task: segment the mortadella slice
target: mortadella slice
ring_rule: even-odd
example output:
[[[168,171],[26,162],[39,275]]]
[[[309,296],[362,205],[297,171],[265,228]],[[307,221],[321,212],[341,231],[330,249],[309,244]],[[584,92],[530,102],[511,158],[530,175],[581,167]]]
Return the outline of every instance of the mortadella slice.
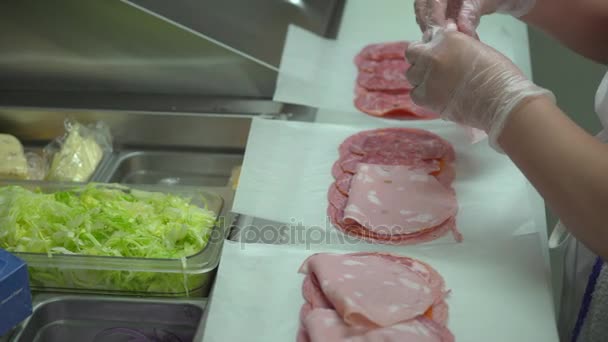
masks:
[[[347,202],[344,211],[344,223],[351,221],[357,222],[371,231],[381,234],[409,234],[430,228],[438,226],[457,214],[458,206],[454,193],[438,182],[436,178],[423,171],[413,170],[409,167],[400,165],[393,166],[359,163],[356,175],[351,180]]]
[[[308,341],[313,342],[341,342],[345,341],[354,342],[454,342],[454,337],[448,329],[438,324],[431,320],[421,317],[408,321],[395,324],[391,326],[375,329],[368,329],[364,327],[354,326],[349,326],[344,322],[336,311],[325,309],[317,309],[311,311],[304,321],[304,329],[306,330]]]
[[[424,315],[434,304],[442,302],[446,294],[443,288],[443,281],[440,276],[438,281],[431,281],[417,270],[379,255],[369,254],[350,255],[328,254],[315,254],[307,259],[301,267],[300,272],[314,275],[318,281],[321,289],[330,303],[347,324],[368,327],[385,327]]]

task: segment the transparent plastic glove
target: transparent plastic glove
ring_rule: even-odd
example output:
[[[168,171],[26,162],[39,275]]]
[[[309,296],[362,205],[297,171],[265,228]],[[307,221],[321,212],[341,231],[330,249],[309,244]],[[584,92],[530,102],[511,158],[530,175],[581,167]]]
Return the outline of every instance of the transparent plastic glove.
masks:
[[[519,103],[540,96],[548,96],[554,100],[552,93],[535,85],[505,56],[488,46],[451,28],[448,29],[435,29],[431,40],[426,43],[414,43],[410,45],[405,56],[412,65],[406,74],[409,82],[415,87],[411,95],[414,102],[437,112],[444,119],[483,130],[488,134],[491,146],[501,153],[502,151],[497,142],[507,118]]]
[[[425,40],[429,38],[431,27],[444,27],[449,20],[455,21],[458,26],[459,31],[476,38],[476,29],[479,24],[481,16],[497,12],[512,15],[516,17],[520,17],[530,12],[535,4],[536,0],[415,0],[414,6],[415,6],[416,19],[422,31],[425,35]]]

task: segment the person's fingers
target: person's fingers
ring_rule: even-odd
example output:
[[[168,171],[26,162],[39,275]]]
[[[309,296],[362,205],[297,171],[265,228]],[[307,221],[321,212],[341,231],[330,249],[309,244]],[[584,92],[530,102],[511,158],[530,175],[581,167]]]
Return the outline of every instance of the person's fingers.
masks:
[[[416,87],[424,83],[428,70],[429,66],[429,62],[430,58],[426,55],[425,57],[419,58],[417,63],[410,66],[410,67],[406,72],[406,77],[408,81],[412,86]]]
[[[448,0],[427,0],[432,4],[430,7],[430,13],[428,13],[429,16],[427,22],[429,26],[436,26],[443,27],[446,22],[447,9],[448,5]]]
[[[420,28],[423,33],[427,30],[426,21],[425,22],[428,2],[427,0],[415,0],[414,5],[414,9],[415,13],[416,21]]]
[[[423,32],[423,41],[426,42],[430,41],[432,38],[432,33],[433,35],[432,29],[427,29],[427,30]]]
[[[409,63],[409,64],[414,65],[424,50],[424,44],[420,42],[414,42],[410,43],[405,53],[405,57]]]
[[[469,3],[465,3],[462,8],[458,15],[457,20],[458,29],[463,33],[475,38],[477,38],[476,30],[478,25],[479,25],[481,12],[479,8],[475,7]]]
[[[426,103],[425,95],[426,89],[422,86],[417,86],[410,92],[410,96],[413,102],[417,105],[423,107],[425,107]]]
[[[435,26],[444,26],[446,19],[446,13],[448,4],[448,0],[416,0],[414,3],[414,7],[416,16],[416,20],[422,32],[424,33],[428,31],[430,27]]]

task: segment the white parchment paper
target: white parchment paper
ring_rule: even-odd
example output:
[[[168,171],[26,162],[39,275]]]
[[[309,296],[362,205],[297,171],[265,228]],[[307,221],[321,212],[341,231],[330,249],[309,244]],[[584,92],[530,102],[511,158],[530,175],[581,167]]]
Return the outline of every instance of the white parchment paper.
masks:
[[[400,250],[399,254],[419,259],[432,265],[444,277],[447,287],[452,291],[447,301],[449,308],[449,320],[448,327],[456,337],[456,341],[478,342],[549,342],[558,341],[551,298],[539,245],[537,234],[530,234],[499,243],[478,244],[464,249],[460,245],[436,246],[416,246]],[[305,258],[323,246],[314,246],[310,249],[294,246],[243,244],[228,241],[224,246],[221,262],[209,309],[204,338],[205,342],[248,341],[281,342],[294,341],[299,323],[299,310],[304,301],[301,294],[303,275],[296,272]],[[342,250],[321,248],[324,252],[345,252]]]

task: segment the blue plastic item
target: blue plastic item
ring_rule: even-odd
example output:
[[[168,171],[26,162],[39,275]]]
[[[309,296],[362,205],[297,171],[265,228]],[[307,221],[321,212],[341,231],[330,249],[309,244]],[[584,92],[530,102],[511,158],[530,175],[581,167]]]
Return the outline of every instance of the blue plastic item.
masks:
[[[32,314],[32,303],[28,277],[27,265],[20,259],[0,248],[0,336],[3,336],[13,328]]]

